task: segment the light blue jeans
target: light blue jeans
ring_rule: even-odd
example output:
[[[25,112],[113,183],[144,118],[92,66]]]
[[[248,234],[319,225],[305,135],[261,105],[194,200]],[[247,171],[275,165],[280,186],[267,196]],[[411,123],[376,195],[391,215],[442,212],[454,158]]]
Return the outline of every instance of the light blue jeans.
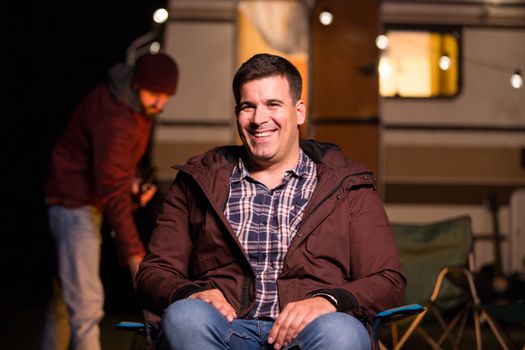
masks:
[[[172,304],[166,309],[162,319],[159,337],[160,349],[182,350],[195,349],[268,350],[274,346],[267,343],[267,338],[274,321],[237,319],[230,323],[211,305],[203,301],[195,299],[183,299]],[[282,349],[333,350],[367,350],[371,348],[370,339],[366,329],[362,323],[354,317],[344,313],[334,312],[319,317],[306,326],[290,344]]]
[[[101,231],[102,216],[99,210],[92,206],[86,206],[78,208],[69,208],[58,206],[52,206],[48,208],[50,230],[54,240],[57,255],[58,283],[55,287],[52,299],[48,307],[45,320],[42,349],[47,350],[67,349],[71,338],[73,348],[77,350],[96,350],[101,349],[99,323],[103,317],[104,292],[100,277]]]

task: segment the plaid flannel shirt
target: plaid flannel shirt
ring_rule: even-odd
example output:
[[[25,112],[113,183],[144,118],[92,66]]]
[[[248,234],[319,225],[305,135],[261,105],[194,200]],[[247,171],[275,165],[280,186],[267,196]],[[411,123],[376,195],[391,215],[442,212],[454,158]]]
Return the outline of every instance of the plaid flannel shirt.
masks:
[[[240,159],[233,171],[230,180],[230,191],[225,213],[246,252],[250,262],[256,274],[256,303],[249,316],[254,318],[267,317],[275,319],[279,313],[279,302],[276,281],[283,267],[283,262],[289,246],[300,225],[305,208],[317,184],[317,176],[315,163],[301,150],[299,161],[295,167],[285,173],[283,182],[273,189],[269,189],[264,185],[251,177]]]

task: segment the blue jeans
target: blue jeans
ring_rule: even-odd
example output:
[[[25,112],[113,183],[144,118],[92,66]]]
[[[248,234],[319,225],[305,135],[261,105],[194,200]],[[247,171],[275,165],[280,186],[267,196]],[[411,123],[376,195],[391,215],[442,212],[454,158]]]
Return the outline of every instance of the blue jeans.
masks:
[[[52,206],[48,208],[50,228],[54,241],[57,255],[58,281],[46,314],[43,338],[42,349],[68,349],[70,337],[75,350],[94,350],[101,349],[99,323],[103,316],[104,292],[99,273],[100,266],[102,214],[94,206],[86,206],[78,208],[69,208],[58,206]]]
[[[274,321],[236,319],[230,324],[213,306],[203,301],[195,299],[183,299],[172,304],[166,309],[162,319],[159,337],[160,349],[182,350],[191,349],[203,349],[260,350],[273,349],[273,345],[267,343],[268,335]],[[361,322],[352,316],[342,313],[335,312],[320,316],[305,327],[291,343],[282,349],[335,350],[371,349],[370,339],[367,330]]]

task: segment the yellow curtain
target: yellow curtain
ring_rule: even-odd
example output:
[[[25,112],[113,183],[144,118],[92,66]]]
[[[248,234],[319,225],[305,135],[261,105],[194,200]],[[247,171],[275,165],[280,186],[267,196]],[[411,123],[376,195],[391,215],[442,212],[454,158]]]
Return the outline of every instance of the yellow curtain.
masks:
[[[431,96],[452,96],[457,93],[458,83],[457,79],[458,73],[458,48],[457,41],[452,34],[431,33],[430,71],[431,79]],[[439,67],[439,62],[440,58],[443,54],[447,54],[450,59],[450,66],[448,70],[441,70]]]

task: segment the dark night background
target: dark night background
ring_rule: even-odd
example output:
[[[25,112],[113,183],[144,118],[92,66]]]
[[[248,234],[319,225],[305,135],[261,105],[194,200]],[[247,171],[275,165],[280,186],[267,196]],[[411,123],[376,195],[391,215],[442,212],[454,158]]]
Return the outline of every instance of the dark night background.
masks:
[[[54,1],[15,2],[5,1],[0,6],[2,53],[4,65],[2,72],[4,122],[2,128],[2,148],[5,152],[1,174],[2,216],[0,230],[2,238],[0,303],[2,316],[0,320],[0,349],[11,349],[12,329],[27,328],[29,337],[40,337],[39,333],[24,323],[21,317],[27,313],[37,322],[49,296],[53,262],[52,244],[47,225],[47,215],[41,192],[41,183],[45,174],[50,150],[76,104],[94,85],[104,81],[108,70],[112,65],[125,60],[125,51],[133,40],[153,29],[151,17],[154,10],[167,4],[164,0],[95,0],[78,2]],[[106,305],[107,309],[136,308],[127,269],[118,265],[114,255],[113,243],[106,233],[104,237],[101,273],[106,289]]]

